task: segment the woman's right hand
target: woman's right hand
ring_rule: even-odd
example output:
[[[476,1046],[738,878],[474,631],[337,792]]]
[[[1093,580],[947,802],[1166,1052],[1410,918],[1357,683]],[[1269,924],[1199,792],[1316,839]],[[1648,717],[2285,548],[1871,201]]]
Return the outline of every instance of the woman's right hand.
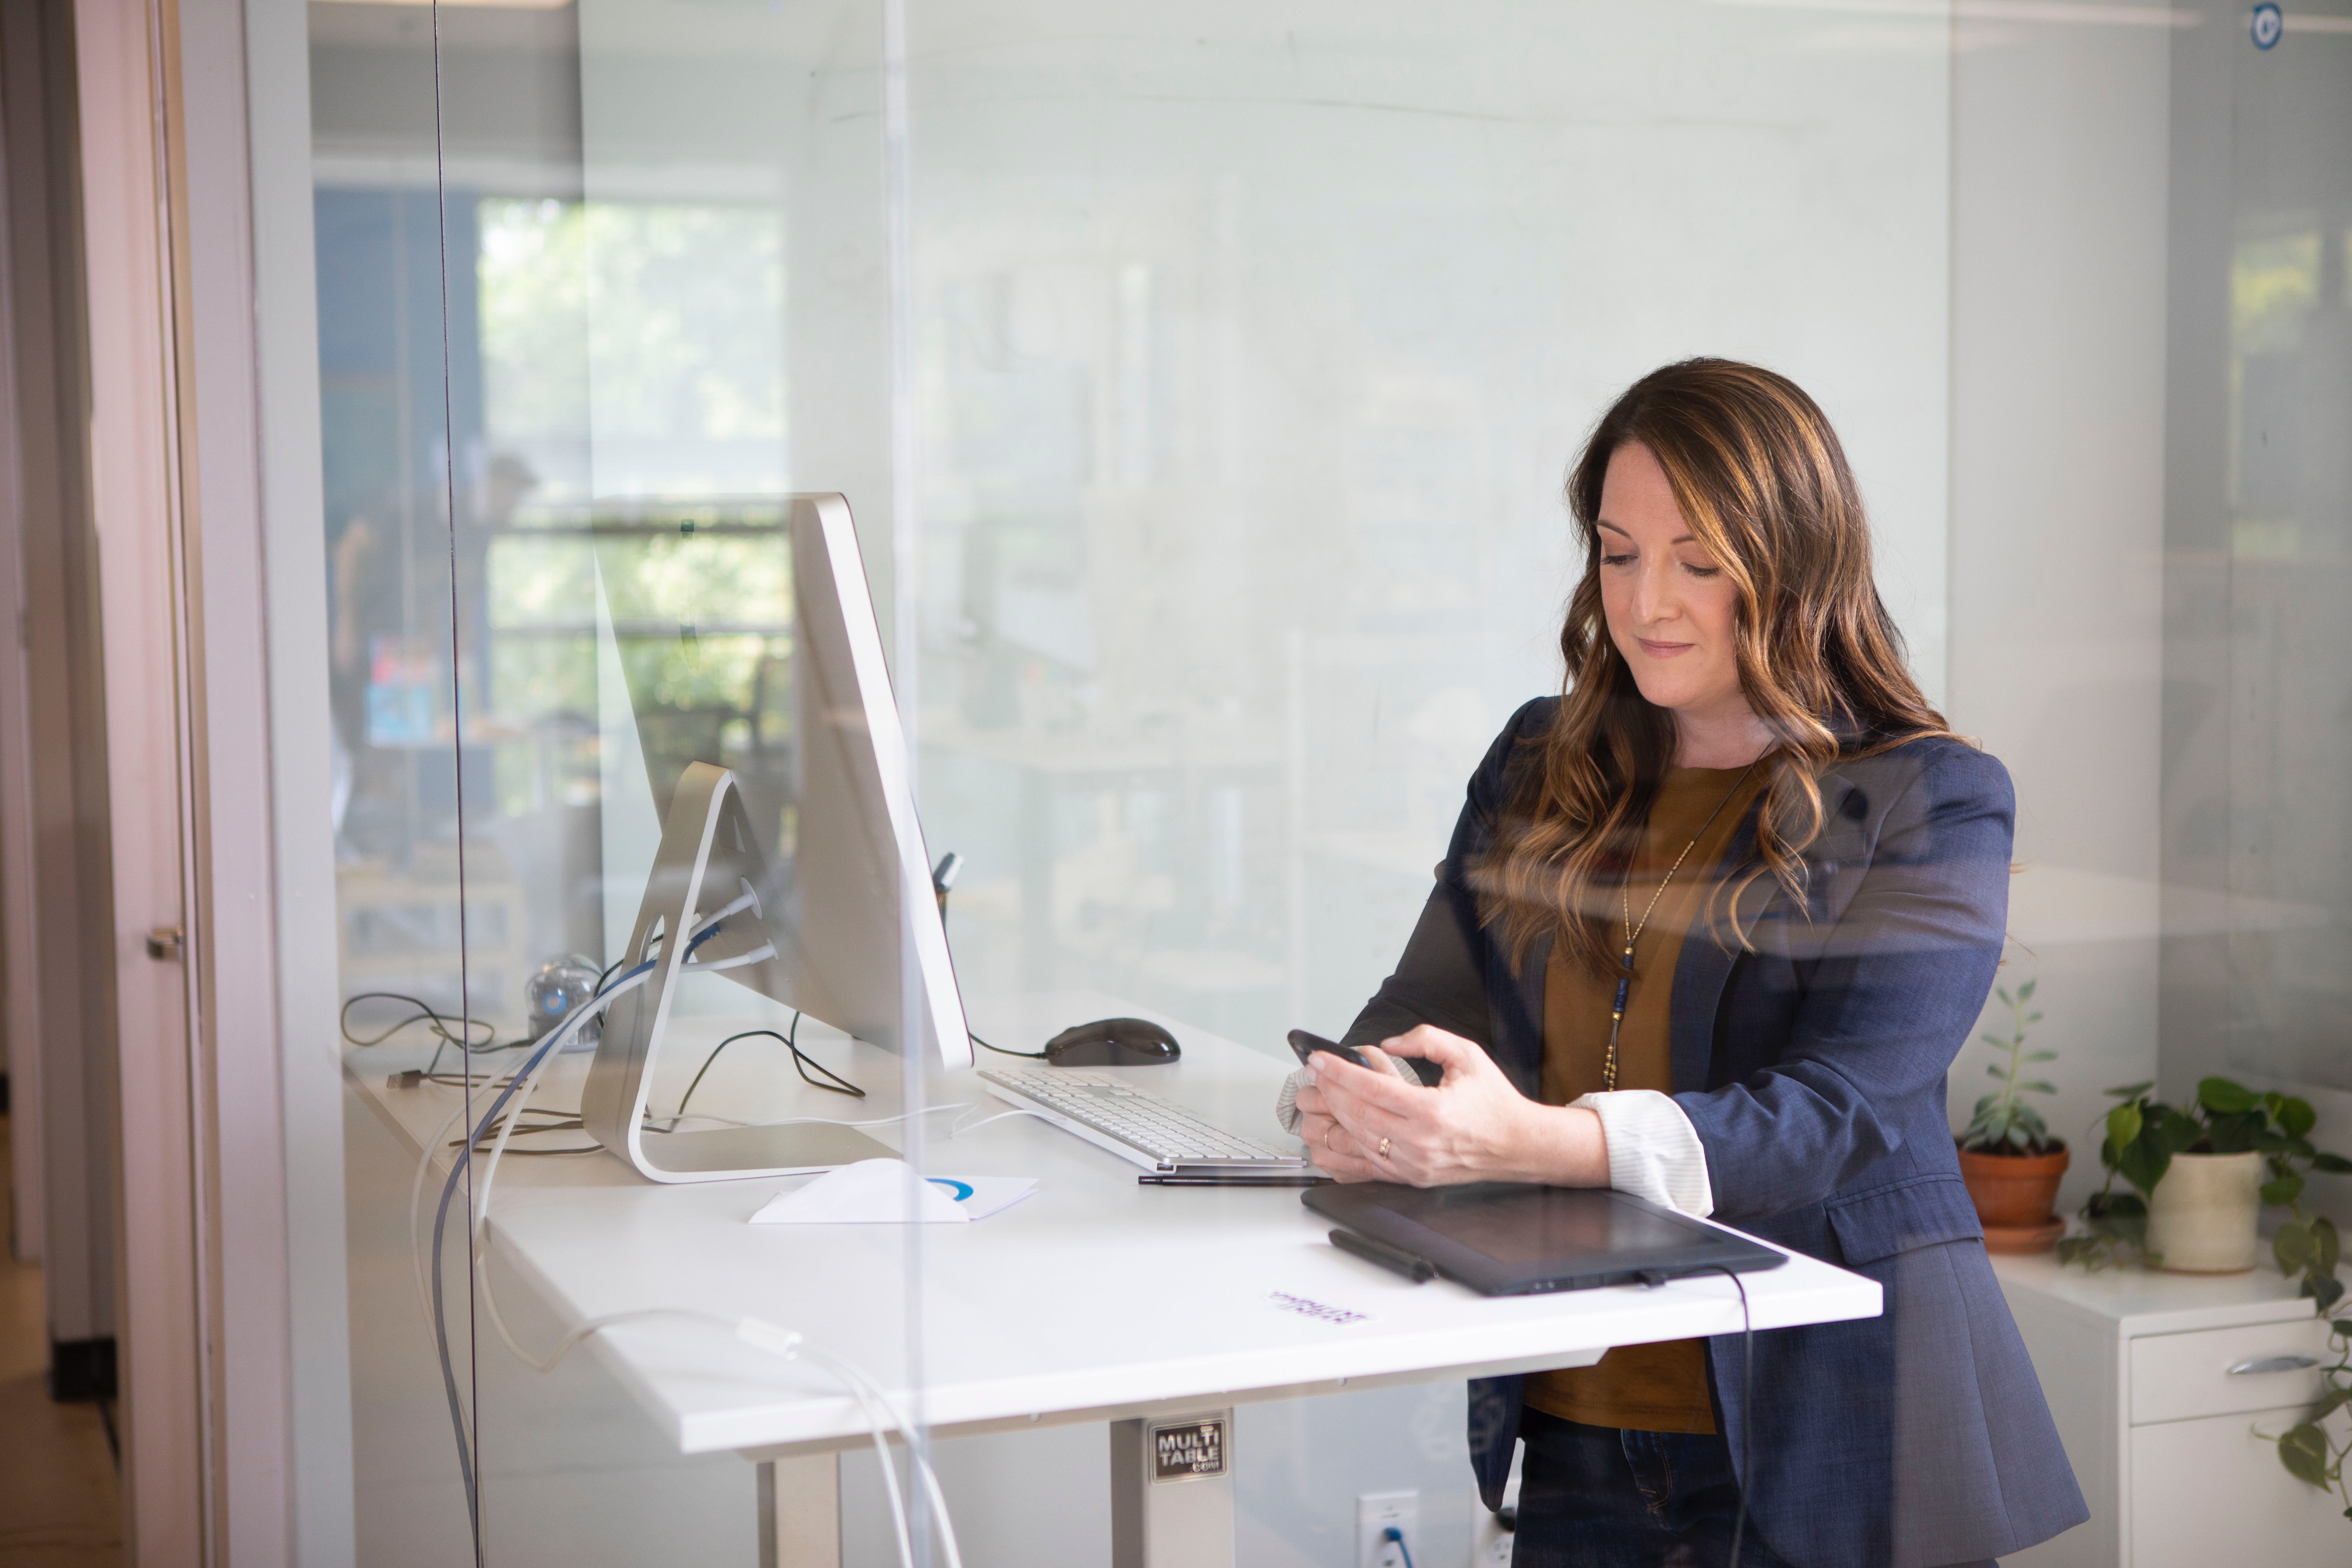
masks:
[[[1295,1101],[1301,1112],[1299,1134],[1318,1169],[1340,1181],[1390,1181],[1424,1187],[1496,1180],[1580,1186],[1607,1185],[1609,1176],[1605,1139],[1598,1115],[1587,1109],[1544,1106],[1525,1097],[1475,1042],[1426,1025],[1382,1042],[1381,1058],[1362,1068],[1328,1052],[1312,1056]],[[1432,1088],[1394,1076],[1389,1057],[1420,1058],[1443,1068],[1443,1080]]]
[[[1343,1182],[1377,1179],[1377,1173],[1349,1173],[1357,1168],[1340,1151],[1348,1135],[1331,1113],[1310,1073],[1297,1089],[1295,1103],[1300,1114],[1297,1136],[1306,1144],[1318,1169]]]

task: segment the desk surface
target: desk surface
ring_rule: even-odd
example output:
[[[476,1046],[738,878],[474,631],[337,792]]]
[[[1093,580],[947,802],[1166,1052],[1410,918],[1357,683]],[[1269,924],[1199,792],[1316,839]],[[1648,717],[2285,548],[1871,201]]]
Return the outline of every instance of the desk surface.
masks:
[[[565,1323],[658,1306],[762,1318],[857,1364],[943,1435],[1059,1420],[1102,1419],[1366,1385],[1588,1363],[1611,1345],[1737,1331],[1742,1319],[1734,1286],[1721,1278],[1513,1299],[1486,1299],[1447,1280],[1417,1286],[1332,1247],[1297,1189],[1139,1187],[1135,1167],[1028,1116],[969,1126],[1003,1110],[968,1070],[933,1078],[929,1100],[972,1108],[928,1117],[920,1160],[930,1173],[1034,1176],[1039,1191],[993,1217],[962,1226],[750,1226],[751,1213],[803,1177],[656,1187],[605,1155],[506,1161],[490,1216],[493,1288],[533,1298],[542,1315]],[[715,1323],[651,1318],[611,1326],[592,1340],[598,1355],[683,1452],[836,1447],[866,1439],[865,1417],[821,1373],[745,1346]],[[695,1108],[752,1121],[815,1114],[857,1121],[898,1110],[896,1061],[807,1024],[802,1045],[870,1090],[859,1102],[802,1089],[774,1042],[740,1041],[698,1090]],[[1185,1048],[1181,1063],[1123,1072],[1236,1130],[1276,1138],[1270,1108],[1286,1063],[1164,1018]],[[1876,1315],[1881,1302],[1874,1281],[1795,1256],[1782,1268],[1745,1277],[1758,1329]],[[352,1083],[414,1152],[457,1103],[454,1089],[385,1090],[383,1073],[410,1064],[382,1047],[353,1060]],[[985,1037],[1031,1047],[1068,1023],[1131,1010],[1098,994],[1065,994],[971,1007]],[[734,1019],[675,1017],[651,1103],[665,1110]],[[585,1058],[563,1061],[537,1103],[576,1105]],[[1276,1294],[1364,1316],[1351,1322],[1324,1321],[1283,1306]],[[909,1310],[920,1300],[919,1377],[909,1378]],[[898,1127],[871,1132],[903,1148]]]

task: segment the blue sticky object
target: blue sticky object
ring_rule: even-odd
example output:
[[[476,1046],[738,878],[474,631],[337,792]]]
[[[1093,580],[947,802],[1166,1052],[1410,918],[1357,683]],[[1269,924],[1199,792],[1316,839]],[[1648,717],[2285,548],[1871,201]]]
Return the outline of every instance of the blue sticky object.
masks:
[[[974,1189],[968,1184],[950,1178],[927,1178],[932,1184],[950,1189],[952,1196],[959,1202],[969,1200],[973,1194]]]

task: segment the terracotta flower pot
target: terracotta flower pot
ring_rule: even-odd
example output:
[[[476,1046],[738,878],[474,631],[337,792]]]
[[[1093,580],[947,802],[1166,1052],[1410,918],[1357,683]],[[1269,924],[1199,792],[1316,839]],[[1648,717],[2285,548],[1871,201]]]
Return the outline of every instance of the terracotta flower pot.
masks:
[[[2002,1252],[2040,1252],[2052,1248],[2064,1227],[2053,1212],[2057,1188],[2071,1162],[2070,1152],[2062,1144],[2039,1156],[1961,1150],[1958,1156],[1963,1179],[1984,1228],[1988,1250]]]
[[[2236,1273],[2256,1266],[2263,1157],[2257,1152],[2221,1154],[2176,1153],[2148,1200],[2147,1246],[2166,1270],[2190,1273]]]

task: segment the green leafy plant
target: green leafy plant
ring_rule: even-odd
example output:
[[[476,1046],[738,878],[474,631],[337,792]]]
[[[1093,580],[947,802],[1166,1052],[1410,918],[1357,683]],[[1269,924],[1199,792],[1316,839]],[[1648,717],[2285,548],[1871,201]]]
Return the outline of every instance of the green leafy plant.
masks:
[[[1995,993],[2012,1013],[2012,1026],[2007,1037],[1987,1032],[1980,1038],[2006,1058],[1987,1068],[2000,1087],[1977,1102],[1971,1121],[1959,1141],[1962,1150],[1978,1152],[2037,1155],[2054,1152],[2059,1145],[2051,1138],[2042,1116],[2020,1097],[2026,1093],[2055,1094],[2056,1085],[2042,1080],[2021,1081],[2025,1065],[2054,1060],[2056,1053],[2046,1050],[2024,1051],[2026,1026],[2042,1019],[2042,1014],[2026,1012],[2038,983],[2029,979],[2012,994],[2004,987]]]
[[[2262,1153],[2269,1179],[2261,1187],[2262,1202],[2291,1210],[2273,1244],[2283,1274],[2303,1277],[2300,1294],[2313,1299],[2324,1313],[2344,1290],[2336,1276],[2339,1242],[2332,1221],[2305,1214],[2301,1202],[2310,1171],[2352,1173],[2352,1161],[2317,1150],[2309,1140],[2317,1114],[2306,1100],[2273,1092],[2258,1094],[2230,1079],[2215,1077],[2200,1080],[2196,1100],[2185,1110],[2149,1098],[2149,1082],[2108,1089],[2117,1103],[2105,1113],[2100,1155],[2108,1178],[2082,1211],[2087,1233],[2061,1240],[2060,1259],[2097,1268],[2135,1258],[2160,1263],[2147,1248],[2147,1203],[2178,1153]],[[2119,1175],[2131,1191],[2114,1190]]]
[[[2331,1436],[2325,1425],[2330,1416],[2352,1403],[2352,1317],[2331,1321],[2329,1344],[2334,1363],[2321,1368],[2321,1393],[2302,1421],[2276,1437],[2254,1428],[2254,1436],[2277,1445],[2284,1467],[2297,1479],[2324,1490],[2332,1490],[2346,1502],[2344,1516],[2352,1520],[2352,1490],[2347,1490],[2344,1473],[2347,1458],[2352,1458],[2352,1436],[2339,1441]]]
[[[2317,1117],[2308,1101],[2273,1092],[2257,1093],[2224,1078],[2200,1079],[2196,1100],[2187,1111],[2150,1099],[2147,1082],[2107,1090],[2119,1102],[2105,1112],[2101,1157],[2108,1180],[2082,1210],[2088,1233],[2061,1240],[2061,1262],[2081,1262],[2095,1269],[2135,1257],[2152,1264],[2162,1260],[2146,1248],[2147,1203],[2178,1153],[2259,1152],[2269,1178],[2260,1188],[2262,1202],[2291,1211],[2273,1237],[2273,1255],[2283,1276],[2300,1279],[2299,1291],[2325,1317],[2342,1297],[2340,1237],[2332,1220],[2305,1213],[2302,1203],[2310,1173],[2352,1173],[2352,1160],[2316,1149],[2310,1140]],[[2278,1446],[2283,1466],[2296,1478],[2344,1498],[2346,1518],[2352,1519],[2352,1492],[2347,1489],[2344,1466],[2352,1454],[2352,1435],[2338,1442],[2326,1429],[2327,1418],[2352,1404],[2352,1316],[2329,1322],[2334,1363],[2322,1368],[2322,1392],[2302,1421],[2280,1436],[2255,1433]],[[2119,1175],[2132,1191],[2114,1190]]]

